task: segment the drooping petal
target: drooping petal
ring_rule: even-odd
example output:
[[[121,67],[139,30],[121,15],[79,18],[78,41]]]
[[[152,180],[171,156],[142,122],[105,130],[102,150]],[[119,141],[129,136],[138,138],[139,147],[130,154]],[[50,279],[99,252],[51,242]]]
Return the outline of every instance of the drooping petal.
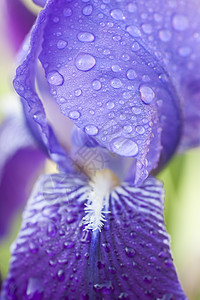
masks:
[[[30,53],[22,65],[18,68],[15,86],[17,92],[29,102],[31,92],[27,93],[27,87],[34,91],[33,82],[28,84],[28,76],[33,67],[36,54],[38,54],[45,71],[50,90],[60,107],[63,114],[71,119],[87,134],[97,140],[99,144],[111,151],[123,156],[136,157],[138,161],[136,177],[136,182],[141,182],[158,163],[160,157],[162,141],[167,141],[170,135],[170,142],[165,142],[164,153],[162,159],[165,163],[172,154],[178,142],[180,131],[180,122],[181,118],[176,95],[164,69],[160,65],[158,60],[145,49],[130,33],[126,33],[123,27],[119,27],[118,20],[110,14],[110,4],[101,6],[100,2],[94,3],[78,3],[62,1],[49,1],[45,9],[41,12],[32,35]],[[161,74],[166,74],[164,82]],[[23,92],[20,87],[25,85]]]
[[[83,217],[86,215],[84,209],[90,188],[82,178],[68,175],[57,174],[43,177],[37,186],[24,213],[22,227],[18,237],[12,248],[12,257],[9,274],[2,288],[2,296],[8,299],[52,299],[129,299],[133,300],[158,299],[186,299],[176,275],[169,247],[169,238],[166,232],[163,219],[163,192],[162,185],[153,178],[148,179],[141,188],[134,188],[131,183],[125,182],[111,193],[109,207],[110,213],[106,214],[106,221],[101,231],[84,231]]]
[[[199,107],[200,91],[200,77],[198,71],[200,67],[200,44],[199,40],[200,30],[200,6],[198,0],[186,1],[188,0],[178,1],[154,1],[150,0],[144,1],[119,1],[111,0],[112,9],[111,13],[114,19],[117,19],[121,26],[126,28],[126,30],[136,37],[146,50],[159,60],[159,62],[165,69],[168,73],[179,97],[182,102],[184,121],[183,134],[180,143],[179,149],[183,151],[191,147],[198,146],[200,142],[200,111]]]
[[[29,47],[30,37],[24,43],[22,51],[20,58],[22,61],[25,57],[24,63],[17,69],[17,78],[14,82],[14,85],[19,94],[20,95],[28,125],[32,133],[41,145],[47,152],[52,160],[53,160],[57,163],[61,170],[68,171],[72,171],[74,167],[72,162],[67,155],[66,151],[63,148],[58,141],[57,137],[55,135],[54,131],[48,121],[45,112],[44,107],[37,94],[35,84],[37,70],[36,69],[37,55],[38,49],[40,46],[42,33],[43,31],[42,29],[45,24],[42,15],[39,21],[38,21],[40,29],[37,33],[37,44],[31,39],[32,52],[29,51]],[[35,27],[33,27],[33,36],[35,32]]]
[[[13,217],[24,207],[34,182],[44,166],[45,155],[36,145],[25,127],[23,120],[16,118],[7,119],[1,126],[0,131],[0,208],[0,239],[9,230],[9,226]]]

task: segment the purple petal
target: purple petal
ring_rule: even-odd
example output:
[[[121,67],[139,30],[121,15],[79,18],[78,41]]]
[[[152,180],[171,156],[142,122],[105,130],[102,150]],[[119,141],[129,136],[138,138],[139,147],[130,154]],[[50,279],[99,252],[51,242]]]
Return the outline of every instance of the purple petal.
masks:
[[[125,182],[111,192],[109,208],[111,213],[106,215],[106,221],[101,231],[84,231],[83,218],[85,214],[84,209],[89,190],[87,183],[79,177],[57,174],[56,175],[46,176],[39,182],[24,214],[22,228],[16,241],[12,248],[12,257],[9,274],[2,288],[2,296],[8,299],[102,299],[180,299],[186,299],[176,275],[169,247],[169,239],[164,225],[163,214],[163,192],[162,185],[153,178],[147,179],[141,188],[134,188],[131,183]]]
[[[33,2],[39,6],[44,7],[46,2],[46,0],[32,0]]]
[[[118,19],[118,21],[122,26],[135,37],[145,48],[148,51],[159,60],[159,62],[169,74],[171,81],[175,88],[178,96],[182,103],[184,122],[183,133],[179,148],[183,151],[191,147],[198,146],[200,142],[200,111],[199,107],[200,91],[200,77],[197,71],[200,67],[200,45],[199,41],[200,29],[200,18],[199,20],[200,9],[199,0],[194,0],[190,1],[184,0],[179,3],[179,1],[156,1],[148,0],[144,2],[140,1],[134,1],[124,0],[126,1],[116,2],[112,1],[112,8],[111,13],[114,19]],[[119,17],[123,15],[123,20]]]
[[[76,6],[72,1],[66,5],[66,1],[50,1],[40,15],[38,19],[32,35],[30,52],[28,57],[18,69],[15,84],[16,91],[30,102],[30,91],[21,91],[20,87],[27,83],[29,74],[33,67],[36,54],[43,37],[42,50],[39,56],[45,71],[50,90],[60,107],[63,114],[71,119],[87,134],[97,140],[99,144],[111,151],[120,155],[134,157],[138,159],[136,182],[141,182],[153,168],[157,167],[160,155],[162,143],[166,141],[164,145],[165,151],[162,159],[165,163],[173,153],[178,141],[180,133],[180,111],[175,93],[168,78],[160,75],[165,73],[156,58],[149,53],[145,48],[136,42],[135,38],[125,33],[123,25],[120,29],[118,22],[110,15],[110,7],[105,5],[103,10],[100,4],[80,3]],[[29,83],[28,87],[34,90],[34,85]],[[35,94],[34,101],[38,102]]]
[[[36,17],[31,13],[23,3],[22,1],[18,0],[5,0],[6,15],[5,19],[6,23],[5,29],[7,33],[10,38],[11,43],[10,43],[14,48],[15,51],[19,50],[20,47],[26,35],[29,31],[34,22]]]
[[[16,118],[8,119],[2,124],[0,130],[0,172],[0,238],[9,230],[9,226],[13,216],[21,210],[25,204],[28,197],[29,197],[32,186],[34,182],[44,166],[45,157],[43,153],[36,145],[27,130],[23,121]]]

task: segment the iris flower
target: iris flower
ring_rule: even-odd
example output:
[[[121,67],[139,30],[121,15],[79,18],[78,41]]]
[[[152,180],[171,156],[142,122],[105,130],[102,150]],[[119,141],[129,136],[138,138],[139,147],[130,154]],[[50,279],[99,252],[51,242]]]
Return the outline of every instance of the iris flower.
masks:
[[[200,7],[197,0],[186,1],[136,0],[115,1],[111,0],[49,0],[36,2],[44,6],[37,19],[30,34],[23,47],[20,64],[17,70],[14,86],[21,99],[29,129],[47,155],[57,164],[59,172],[42,176],[36,184],[23,215],[22,227],[12,249],[10,269],[1,291],[2,299],[174,299],[186,299],[175,270],[170,249],[169,237],[166,231],[163,215],[164,191],[161,183],[153,177],[163,168],[176,151],[183,151],[199,144],[200,133],[199,110],[200,76],[197,71],[200,65]]]

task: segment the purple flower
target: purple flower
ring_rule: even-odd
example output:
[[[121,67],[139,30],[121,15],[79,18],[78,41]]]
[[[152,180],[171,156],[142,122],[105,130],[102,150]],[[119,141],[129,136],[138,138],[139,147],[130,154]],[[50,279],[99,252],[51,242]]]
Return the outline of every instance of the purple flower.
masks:
[[[198,12],[200,8],[195,0],[188,2],[164,1],[83,1],[49,0],[39,15],[31,34],[27,53],[23,53],[22,63],[18,68],[14,84],[16,91],[20,95],[29,127],[33,134],[49,156],[59,167],[59,174],[45,175],[38,182],[30,198],[24,213],[21,231],[12,249],[12,257],[9,273],[2,287],[2,299],[182,299],[186,299],[177,277],[169,247],[169,238],[166,232],[163,216],[163,197],[164,193],[161,183],[148,174],[157,172],[165,165],[178,148],[182,151],[199,143],[199,96],[200,78],[196,70],[200,65],[199,57],[200,49]],[[38,1],[43,5],[45,1]]]

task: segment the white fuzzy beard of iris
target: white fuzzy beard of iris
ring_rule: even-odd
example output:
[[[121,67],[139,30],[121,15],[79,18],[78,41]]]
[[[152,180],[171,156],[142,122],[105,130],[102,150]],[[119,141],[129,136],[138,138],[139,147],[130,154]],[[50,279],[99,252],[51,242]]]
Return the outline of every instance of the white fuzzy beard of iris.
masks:
[[[98,229],[100,232],[106,220],[106,214],[110,214],[109,207],[109,203],[110,193],[114,187],[118,185],[119,181],[115,174],[109,169],[105,169],[97,172],[96,173],[89,183],[90,189],[88,195],[87,202],[84,210],[86,214],[82,221],[85,225],[85,230],[90,230],[94,231]]]

